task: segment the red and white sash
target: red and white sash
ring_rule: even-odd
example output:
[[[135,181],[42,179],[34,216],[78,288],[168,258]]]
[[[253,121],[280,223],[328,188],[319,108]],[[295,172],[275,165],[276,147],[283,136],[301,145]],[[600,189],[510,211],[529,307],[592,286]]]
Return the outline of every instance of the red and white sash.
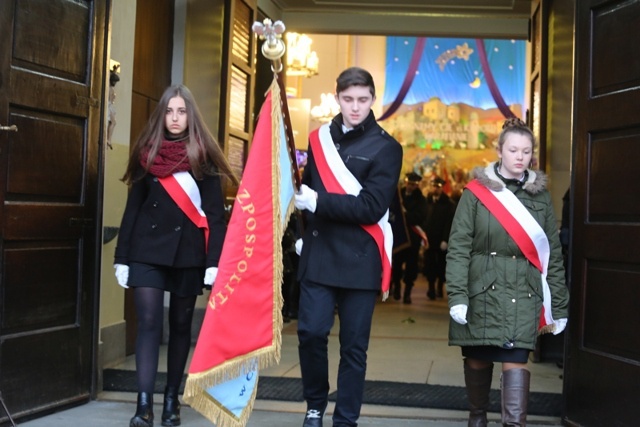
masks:
[[[412,231],[421,238],[421,244],[424,248],[425,249],[429,249],[429,245],[428,238],[425,231],[418,225],[413,225],[415,226],[411,226]]]
[[[187,172],[178,172],[163,178],[158,178],[160,182],[171,197],[190,220],[198,227],[204,229],[205,239],[205,248],[208,248],[209,230],[207,219],[205,214],[201,207],[201,198],[199,190],[191,174]]]
[[[358,195],[363,187],[347,168],[336,149],[329,130],[329,124],[325,124],[310,134],[310,145],[313,151],[315,162],[324,186],[329,192],[343,194]],[[373,237],[379,249],[382,263],[382,283],[383,301],[387,298],[389,290],[391,274],[391,258],[393,243],[393,235],[391,227],[388,221],[389,211],[387,210],[377,224],[361,225],[363,229]]]
[[[481,184],[477,180],[473,180],[467,184],[466,188],[472,191],[476,196],[506,230],[526,257],[541,273],[543,292],[543,304],[540,319],[539,332],[548,332],[553,324],[550,289],[546,278],[550,255],[550,248],[548,239],[544,231],[535,219],[515,195],[510,190],[493,191]]]

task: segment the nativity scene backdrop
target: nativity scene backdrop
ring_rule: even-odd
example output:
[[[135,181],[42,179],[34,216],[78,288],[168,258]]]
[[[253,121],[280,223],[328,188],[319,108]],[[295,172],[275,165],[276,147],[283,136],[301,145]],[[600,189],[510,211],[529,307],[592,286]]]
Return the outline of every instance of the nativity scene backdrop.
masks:
[[[496,159],[497,138],[506,118],[515,116],[525,120],[524,113],[526,74],[526,42],[520,40],[464,39],[451,38],[387,37],[385,88],[383,97],[384,113],[378,119],[381,125],[403,145],[404,161],[402,173],[415,172],[424,177],[423,185],[428,185],[431,176],[437,175],[446,180],[445,191],[456,198],[468,180],[470,171],[477,166],[483,166]]]

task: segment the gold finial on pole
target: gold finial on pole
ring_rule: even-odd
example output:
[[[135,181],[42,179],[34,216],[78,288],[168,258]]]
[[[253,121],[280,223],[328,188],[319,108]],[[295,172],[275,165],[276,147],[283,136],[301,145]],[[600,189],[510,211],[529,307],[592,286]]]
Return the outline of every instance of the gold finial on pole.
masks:
[[[280,100],[283,116],[286,137],[293,174],[294,184],[297,192],[301,185],[301,176],[297,164],[295,144],[286,94],[283,73],[283,64],[281,59],[286,50],[286,46],[282,39],[282,35],[285,31],[285,24],[281,21],[272,22],[268,17],[261,23],[257,21],[252,25],[252,30],[257,34],[261,40],[265,40],[262,46],[262,54],[272,62],[271,68],[274,73],[274,77],[277,82],[281,96]]]
[[[267,18],[261,23],[257,21],[253,24],[252,28],[255,33],[258,34],[261,40],[265,40],[261,49],[264,56],[272,62],[271,68],[275,73],[279,73],[282,71],[283,67],[281,59],[284,54],[286,49],[285,44],[282,40],[282,35],[285,30],[284,22],[280,21],[273,22]]]

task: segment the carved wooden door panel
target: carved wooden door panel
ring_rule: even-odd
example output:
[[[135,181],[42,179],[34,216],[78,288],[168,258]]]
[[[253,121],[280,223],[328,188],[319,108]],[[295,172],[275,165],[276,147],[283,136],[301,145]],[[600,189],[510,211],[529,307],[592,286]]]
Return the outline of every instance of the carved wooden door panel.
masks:
[[[569,343],[565,365],[566,419],[573,425],[596,426],[629,426],[638,424],[638,403],[640,399],[640,308],[640,251],[638,247],[640,240],[640,181],[637,174],[640,155],[640,45],[635,42],[640,24],[640,3],[636,1],[576,0],[576,47],[573,173],[571,193],[573,199],[572,214],[571,311],[569,319]]]
[[[0,125],[15,126],[18,131],[0,131],[0,391],[13,418],[88,400],[93,387],[97,323],[98,266],[100,241],[101,203],[99,177],[101,160],[106,20],[107,0],[2,0],[0,6]],[[0,422],[7,419],[0,411]]]

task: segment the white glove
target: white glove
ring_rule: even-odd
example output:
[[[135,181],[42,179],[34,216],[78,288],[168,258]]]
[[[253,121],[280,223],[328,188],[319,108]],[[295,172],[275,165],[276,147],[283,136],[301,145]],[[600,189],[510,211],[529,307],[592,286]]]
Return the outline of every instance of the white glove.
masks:
[[[462,325],[467,324],[466,316],[467,312],[468,306],[464,304],[459,304],[454,306],[450,310],[450,315],[453,320],[457,323]]]
[[[210,267],[206,269],[204,279],[204,284],[210,286],[213,284],[217,276],[218,272],[218,268],[216,267]]]
[[[561,334],[559,333],[563,332],[566,327],[567,322],[568,318],[562,318],[560,319],[554,320],[553,325],[554,323],[554,329],[553,334],[556,335]]]
[[[316,209],[317,201],[317,193],[309,187],[307,185],[303,184],[300,188],[299,192],[296,192],[294,196],[294,204],[296,208],[302,210],[306,209],[313,213]]]
[[[116,278],[119,285],[124,288],[127,289],[129,288],[127,284],[129,275],[129,267],[128,265],[118,264],[114,264]]]
[[[298,256],[301,254],[303,244],[303,240],[300,238],[301,239],[297,239],[295,243],[295,251]]]
[[[440,250],[442,251],[446,251],[448,248],[448,243],[446,241],[442,241],[440,244]]]

